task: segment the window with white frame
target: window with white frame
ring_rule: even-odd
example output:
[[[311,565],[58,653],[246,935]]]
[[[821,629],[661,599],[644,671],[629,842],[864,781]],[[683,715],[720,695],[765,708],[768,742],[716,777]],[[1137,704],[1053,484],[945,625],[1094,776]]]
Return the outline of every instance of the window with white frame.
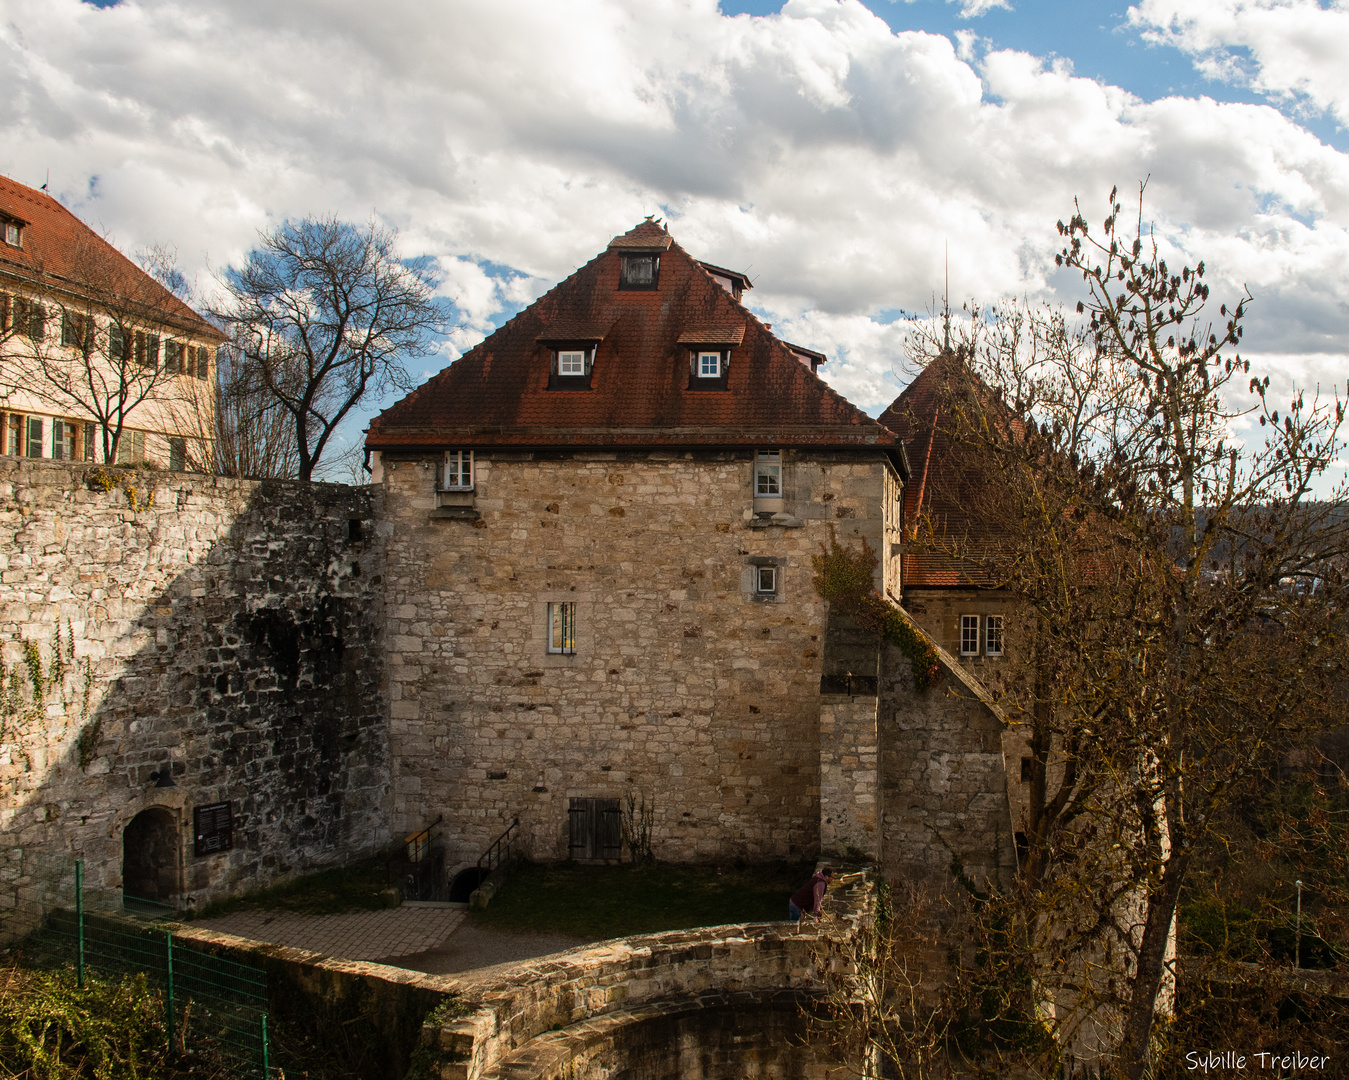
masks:
[[[756,455],[754,478],[754,494],[756,498],[780,498],[782,490],[781,485],[781,456],[779,451],[759,450]]]
[[[714,350],[698,350],[695,368],[698,378],[711,379],[721,378],[722,373],[722,352]]]
[[[988,656],[1001,656],[1003,652],[1003,615],[987,615],[985,623],[985,651]]]
[[[961,615],[960,620],[960,656],[972,656],[979,654],[980,634],[980,617],[976,615]]]
[[[446,452],[442,476],[442,491],[472,491],[474,486],[473,463],[473,450],[453,450]]]
[[[587,373],[588,365],[588,355],[587,350],[577,349],[559,349],[557,353],[557,373],[561,376],[571,376],[582,377]]]
[[[4,237],[5,243],[12,247],[18,248],[21,247],[21,238],[22,234],[21,227],[18,223],[11,221],[4,222]]]
[[[756,590],[759,594],[775,594],[777,590],[777,566],[761,565],[755,568]]]
[[[559,602],[547,604],[547,652],[554,654],[575,654],[576,602]]]

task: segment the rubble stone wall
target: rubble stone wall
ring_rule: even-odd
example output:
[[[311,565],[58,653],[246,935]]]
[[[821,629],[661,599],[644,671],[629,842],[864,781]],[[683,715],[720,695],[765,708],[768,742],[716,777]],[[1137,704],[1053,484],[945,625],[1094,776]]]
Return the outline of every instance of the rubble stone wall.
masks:
[[[653,849],[662,860],[811,858],[820,844],[820,680],[827,609],[812,587],[812,563],[833,530],[843,542],[882,544],[883,455],[784,455],[784,498],[777,519],[754,518],[750,452],[622,452],[539,455],[493,451],[476,455],[475,492],[448,502],[435,491],[439,461],[385,457],[391,739],[395,764],[394,825],[410,831],[443,814],[457,829],[455,857],[475,858],[512,818],[519,816],[524,850],[538,860],[568,857],[570,798],[616,798],[651,811]],[[549,603],[575,603],[575,654],[549,653],[545,633]],[[753,576],[763,564],[777,569],[776,594],[758,595]]]
[[[52,903],[71,903],[74,860],[84,860],[87,895],[114,901],[123,888],[123,830],[140,811],[157,807],[177,860],[164,871],[176,906],[190,906],[313,866],[347,860],[387,843],[388,754],[381,631],[383,555],[375,534],[381,493],[336,485],[259,482],[0,457],[0,645],[5,666],[0,726],[0,936],[21,935]],[[229,802],[233,815],[233,850],[195,855],[194,809]],[[175,786],[155,786],[165,769]]]

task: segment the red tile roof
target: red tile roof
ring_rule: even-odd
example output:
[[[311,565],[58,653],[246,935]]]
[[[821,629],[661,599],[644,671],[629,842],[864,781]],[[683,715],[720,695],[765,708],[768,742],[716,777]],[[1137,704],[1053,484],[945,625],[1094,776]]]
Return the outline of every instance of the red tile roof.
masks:
[[[653,445],[875,447],[898,449],[898,439],[824,383],[657,224],[648,220],[609,244],[606,250],[426,383],[373,420],[366,445],[375,450],[469,446],[646,446]],[[551,341],[597,342],[589,390],[550,390]],[[690,389],[690,343],[730,346],[726,389]],[[621,256],[634,251],[661,251],[657,289],[620,289]]]
[[[991,402],[992,396],[987,387],[969,370],[963,352],[946,350],[924,368],[878,419],[902,438],[912,471],[904,492],[905,547],[901,571],[903,587],[970,587],[991,585],[977,565],[938,548],[941,544],[927,542],[920,523],[925,516],[935,532],[952,547],[974,553],[997,544],[998,525],[979,513],[978,487],[981,477],[961,472],[969,469],[969,453],[957,449],[942,415],[961,394],[972,390]]]
[[[30,282],[42,289],[67,290],[85,299],[97,302],[110,294],[124,302],[130,300],[147,312],[147,318],[213,341],[223,340],[222,333],[114,248],[50,195],[0,175],[0,216],[22,223],[21,247],[15,248],[0,241],[0,278]]]

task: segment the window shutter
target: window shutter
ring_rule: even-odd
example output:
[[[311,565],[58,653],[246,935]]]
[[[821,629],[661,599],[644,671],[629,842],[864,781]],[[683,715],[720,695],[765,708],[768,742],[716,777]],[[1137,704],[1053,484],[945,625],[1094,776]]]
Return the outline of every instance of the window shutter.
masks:
[[[201,380],[207,379],[209,371],[208,350],[205,346],[199,346],[196,351],[196,377]]]
[[[45,325],[47,314],[43,306],[39,303],[34,302],[30,304],[29,333],[30,338],[36,342],[45,341],[46,329]]]
[[[35,417],[29,417],[27,423],[27,437],[26,456],[34,458],[42,458],[43,433],[44,425],[42,419]]]
[[[95,461],[96,434],[95,424],[91,423],[85,423],[84,428],[84,435],[83,456],[86,461]]]
[[[598,832],[596,845],[598,858],[609,860],[621,860],[621,812],[619,799],[597,799]]]
[[[109,324],[108,337],[108,354],[111,361],[118,363],[124,362],[127,358],[127,348],[126,333],[123,327],[115,322]]]
[[[60,420],[54,420],[52,426],[52,435],[51,458],[58,460],[63,459],[64,441],[66,425]]]

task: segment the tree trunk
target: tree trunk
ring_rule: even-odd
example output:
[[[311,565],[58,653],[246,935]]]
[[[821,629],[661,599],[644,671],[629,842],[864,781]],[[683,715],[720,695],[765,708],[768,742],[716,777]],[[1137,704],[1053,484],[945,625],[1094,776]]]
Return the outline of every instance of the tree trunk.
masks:
[[[1150,1037],[1157,999],[1165,973],[1166,955],[1180,893],[1190,858],[1187,852],[1169,861],[1159,889],[1148,898],[1146,921],[1120,1047],[1120,1073],[1128,1080],[1141,1080],[1147,1064]]]

